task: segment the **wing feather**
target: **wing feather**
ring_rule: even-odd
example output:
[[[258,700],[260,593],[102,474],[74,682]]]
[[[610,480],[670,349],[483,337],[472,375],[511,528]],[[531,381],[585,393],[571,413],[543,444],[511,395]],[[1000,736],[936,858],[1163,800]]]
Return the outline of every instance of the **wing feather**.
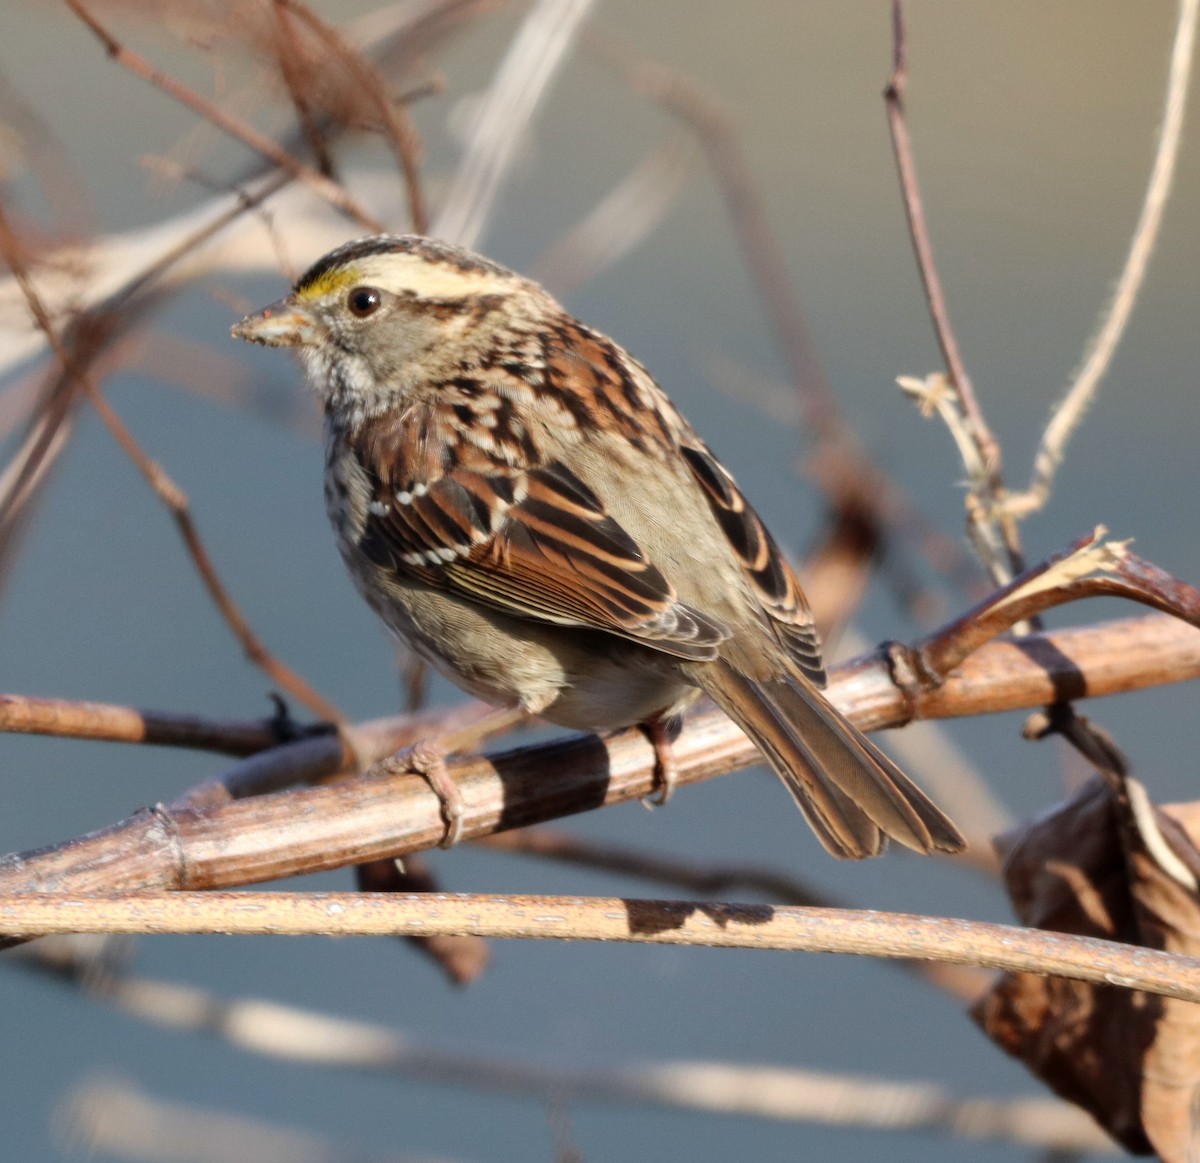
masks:
[[[408,483],[401,490],[377,480],[360,546],[374,562],[498,609],[547,622],[598,629],[643,642],[674,656],[699,661],[713,658],[728,632],[721,624],[679,601],[671,584],[586,485],[561,463],[528,470],[486,474],[457,468],[430,482]]]
[[[778,638],[793,661],[808,680],[819,687],[824,687],[826,680],[819,637],[810,607],[790,566],[764,524],[742,494],[733,478],[710,451],[698,441],[681,445],[681,452],[708,500],[712,511],[735,553]]]

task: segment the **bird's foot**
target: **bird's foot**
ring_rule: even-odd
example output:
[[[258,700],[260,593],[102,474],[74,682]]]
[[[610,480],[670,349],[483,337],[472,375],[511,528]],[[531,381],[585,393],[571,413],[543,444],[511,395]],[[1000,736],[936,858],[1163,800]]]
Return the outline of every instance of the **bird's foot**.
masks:
[[[656,717],[639,724],[639,729],[644,733],[654,750],[655,761],[652,793],[642,799],[647,808],[665,805],[673,794],[678,781],[679,770],[674,753],[673,745],[679,731],[680,723],[678,716]]]
[[[445,830],[438,846],[450,849],[462,839],[466,812],[466,801],[447,764],[450,755],[474,750],[486,740],[525,723],[529,716],[525,710],[511,707],[490,710],[459,727],[420,740],[410,748],[400,752],[387,761],[388,770],[396,774],[410,773],[422,776],[438,799]]]
[[[451,776],[446,762],[449,752],[437,739],[426,739],[392,757],[387,764],[389,771],[399,774],[410,773],[422,776],[439,801],[440,814],[445,825],[445,832],[438,845],[443,848],[453,847],[462,837],[466,807],[462,792]]]

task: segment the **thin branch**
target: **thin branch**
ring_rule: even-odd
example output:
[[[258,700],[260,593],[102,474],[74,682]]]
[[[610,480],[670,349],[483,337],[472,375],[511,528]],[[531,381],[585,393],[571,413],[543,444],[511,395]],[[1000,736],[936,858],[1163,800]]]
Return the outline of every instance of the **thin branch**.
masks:
[[[280,10],[291,10],[319,39],[325,54],[340,63],[360,89],[361,93],[375,108],[380,119],[380,129],[391,147],[404,182],[409,204],[410,227],[414,232],[423,234],[428,231],[429,223],[420,171],[420,140],[404,105],[394,100],[380,71],[362,52],[348,42],[335,27],[322,19],[310,8],[298,0],[275,0]]]
[[[537,858],[666,885],[706,899],[718,899],[745,892],[760,894],[772,902],[819,907],[844,907],[841,902],[787,874],[764,867],[702,863],[589,840],[549,828],[532,828],[496,834],[477,841],[478,847]],[[994,981],[993,975],[965,967],[917,961],[898,961],[898,964],[970,1004]]]
[[[133,262],[143,263],[147,249],[161,247],[160,238],[175,225],[131,233],[115,244],[62,252],[54,257],[61,272],[88,270],[92,280],[81,287],[74,279],[66,294],[56,294],[56,312],[66,303],[78,320],[81,304],[104,305],[107,311],[92,312],[108,326],[115,320],[128,327],[134,304],[144,305],[145,291],[163,292],[163,273],[249,207],[257,205],[292,180],[290,173],[277,173],[257,183],[256,192],[238,194],[239,203],[195,230],[194,222],[205,215],[203,210],[182,216],[183,237],[147,265],[126,274]],[[47,402],[44,415],[38,416],[0,481],[0,572],[11,555],[13,538],[27,522],[25,515],[27,501],[36,497],[58,452],[66,445],[78,389],[72,376],[63,376],[42,395]],[[43,333],[35,328],[4,343],[0,363],[9,366],[31,356],[36,350]],[[405,38],[403,29],[428,17],[418,12],[384,37],[386,43]],[[309,220],[291,230],[293,235],[309,237],[318,231]],[[231,266],[245,265],[245,247],[230,254]],[[6,299],[23,294],[15,283],[0,287]],[[111,343],[116,335],[109,332],[104,341]]]
[[[983,643],[992,640],[1005,631],[1056,607],[1091,597],[1120,597],[1148,605],[1200,628],[1200,591],[1132,553],[1125,542],[1102,541],[1105,530],[1099,526],[1095,532],[1028,570],[959,617],[928,636],[914,648],[915,659],[908,664],[935,685]]]
[[[344,187],[302,162],[267,136],[221,109],[161,70],[116,39],[81,0],[66,0],[67,5],[100,41],[109,57],[124,68],[147,81],[287,173],[291,178],[301,181],[320,197],[369,231],[379,232],[384,228]]]
[[[39,288],[57,312],[65,305],[77,310],[103,305],[115,312],[124,309],[151,285],[161,289],[165,274],[245,212],[245,207],[221,199],[147,228],[105,238],[90,247],[64,248],[50,258],[90,272],[90,282],[80,287],[73,282],[66,294],[51,295],[39,276]],[[485,11],[502,6],[506,0],[425,0],[409,5],[379,9],[350,24],[347,35],[352,42],[362,42],[380,62],[380,67],[393,72],[413,68],[425,53],[436,51],[455,33]],[[344,222],[332,228],[329,220],[312,212],[311,198],[295,192],[287,204],[273,206],[286,237],[303,239],[314,255],[345,239]],[[0,375],[39,353],[43,344],[40,331],[0,330]],[[240,236],[220,253],[226,270],[269,269],[269,260],[252,241]],[[252,173],[241,182],[256,206],[293,182],[292,173],[277,171]],[[383,206],[394,197],[394,181],[360,173],[353,181],[361,196],[369,192],[372,206]],[[16,287],[0,281],[0,313],[22,301]]]
[[[262,204],[263,198],[252,193],[243,186],[214,179],[196,169],[169,158],[152,155],[143,155],[139,160],[144,168],[174,183],[192,182],[208,192],[232,196],[235,201],[248,211],[254,212],[268,238],[280,271],[288,272],[288,261],[284,238],[273,213]]]
[[[322,697],[300,676],[274,657],[253,631],[217,573],[197,531],[186,496],[159,465],[146,455],[106,401],[79,358],[79,353],[68,350],[30,279],[21,258],[19,245],[0,206],[0,250],[21,289],[38,328],[44,333],[66,376],[75,379],[119,444],[172,515],[194,565],[214,603],[251,661],[292,696],[306,705],[316,714],[335,723],[341,723],[343,718],[337,708]],[[102,321],[89,317],[89,322],[102,326]]]
[[[90,285],[57,294],[54,314],[65,309],[73,310],[72,341],[78,349],[96,348],[91,357],[98,359],[102,345],[115,343],[117,323],[126,330],[154,299],[165,293],[170,275],[182,282],[181,266],[217,234],[291,181],[289,175],[276,173],[214,214],[207,206],[163,226],[125,236],[118,241],[64,257],[97,272]],[[80,390],[74,372],[60,366],[50,385],[39,395],[44,403],[0,477],[0,577],[12,561],[14,539],[25,526],[30,503],[36,501],[59,453],[66,447]],[[6,335],[0,355],[0,373],[35,355],[47,341],[45,329],[36,325],[23,333]],[[30,281],[21,282],[14,276],[8,284],[0,283],[0,297],[21,302],[28,309]],[[46,303],[39,286],[38,300]]]
[[[272,0],[271,10],[275,19],[273,31],[276,35],[276,55],[281,75],[296,113],[301,132],[323,176],[335,181],[333,157],[312,103],[308,89],[308,77],[298,63],[301,58],[301,51],[290,5],[284,0]]]
[[[259,721],[219,720],[193,715],[139,709],[126,706],[0,693],[0,733],[31,734],[59,737],[189,748],[235,755],[248,755],[277,746],[281,741],[281,723],[270,720]]]
[[[232,225],[291,184],[291,175],[276,172],[247,186],[237,186],[231,196],[215,198],[197,208],[142,229],[102,237],[85,247],[65,247],[36,268],[37,291],[53,319],[68,311],[80,318],[90,315],[124,319],[152,295],[162,295],[217,268],[230,272],[277,269],[275,246],[263,247],[245,231],[219,247],[205,252],[201,249]],[[331,231],[328,221],[312,214],[297,190],[286,206],[272,206],[278,228],[288,236],[302,235],[319,247],[345,237],[343,226]],[[8,326],[0,334],[0,376],[42,353],[47,343],[40,329],[25,326],[20,330]],[[0,310],[24,309],[26,299],[15,280],[0,282]],[[77,279],[56,278],[56,266],[86,269],[90,279],[81,285]]]
[[[904,111],[904,97],[907,80],[906,37],[902,0],[893,0],[894,70],[884,95],[887,115],[913,245],[938,339],[943,351],[947,375],[928,377],[929,395],[922,407],[937,407],[955,438],[968,473],[967,527],[976,548],[993,579],[1002,584],[1026,566],[1016,517],[1008,506],[1008,494],[1003,477],[1000,446],[988,426],[961,357],[949,319],[924,216]],[[1077,745],[1094,731],[1081,720],[1075,720],[1067,700],[1060,700],[1053,720],[1071,728],[1062,732],[1064,738]],[[1018,628],[1022,634],[1039,627],[1035,621]],[[913,386],[902,382],[907,391]]]
[[[305,679],[275,656],[252,628],[217,572],[197,529],[187,496],[158,463],[146,454],[94,384],[85,378],[85,387],[91,403],[118,444],[142,474],[153,491],[171,515],[195,568],[218,611],[240,644],[248,660],[291,696],[303,704],[315,715],[334,724],[344,724],[345,718],[338,708],[313,688]]]
[[[978,454],[978,469],[970,475],[974,505],[969,505],[968,527],[994,581],[1003,582],[1024,566],[1015,522],[995,508],[1004,495],[1001,449],[986,420],[965,365],[950,319],[942,284],[934,259],[906,120],[904,103],[907,81],[906,32],[902,1],[893,0],[894,69],[884,93],[888,122],[912,244],[925,290],[930,315],[946,366],[948,385],[963,416],[965,429]]]
[[[485,721],[495,722],[495,710],[482,703],[469,702],[455,708],[397,715],[343,726],[339,734],[318,729],[300,733],[300,737],[253,754],[222,775],[194,785],[165,808],[170,812],[204,808],[254,796],[266,795],[290,787],[329,782],[346,775],[346,749],[348,745],[360,770],[430,738],[450,739],[449,752],[461,738],[477,746],[487,739],[479,737],[479,725]]]
[[[222,888],[276,879],[434,847],[446,832],[440,802],[420,775],[387,772],[375,776],[228,802],[226,792],[211,806],[148,809],[112,826],[56,846],[0,858],[0,891],[130,892]],[[1164,614],[983,646],[937,688],[896,684],[894,652],[883,649],[836,670],[829,694],[837,706],[865,731],[925,718],[975,714],[1047,705],[1065,697],[1099,696],[1200,676],[1200,632]],[[584,736],[447,763],[449,775],[462,791],[464,836],[471,838],[645,797],[655,788],[656,757],[643,732],[632,730],[601,738]],[[710,708],[690,714],[673,748],[680,786],[732,772],[760,760],[755,747],[722,713]],[[246,761],[240,767],[317,752],[326,772],[337,768],[336,739],[318,738],[290,744]],[[291,760],[274,769],[280,779],[297,774]]]
[[[0,932],[16,938],[37,934],[147,933],[305,936],[419,936],[467,934],[491,938],[615,941],[638,944],[853,954],[885,958],[910,957],[1000,970],[1066,977],[1200,1003],[1200,959],[1098,939],[986,922],[876,911],[638,899],[472,894],[378,894],[265,892],[189,893],[113,897],[31,893],[0,896]]]
[[[893,72],[885,91],[885,98],[904,204],[919,270],[925,288],[932,320],[952,384],[972,425],[987,468],[992,469],[1000,463],[1000,451],[982,412],[952,326],[939,274],[935,263],[906,122],[904,104],[908,77],[906,27],[902,2],[893,0]]]
[[[1164,111],[1158,145],[1139,218],[1126,260],[1107,312],[1066,395],[1057,406],[1041,439],[1028,491],[1008,497],[1006,508],[1018,517],[1042,508],[1050,495],[1054,476],[1064,456],[1066,445],[1085,415],[1109,366],[1134,309],[1158,235],[1171,188],[1181,140],[1192,65],[1200,0],[1180,0],[1166,90]]]
[[[14,541],[25,526],[33,505],[41,496],[43,487],[71,435],[71,420],[78,392],[74,378],[60,367],[49,386],[38,393],[40,404],[18,446],[0,474],[0,565],[6,567],[11,564]]]

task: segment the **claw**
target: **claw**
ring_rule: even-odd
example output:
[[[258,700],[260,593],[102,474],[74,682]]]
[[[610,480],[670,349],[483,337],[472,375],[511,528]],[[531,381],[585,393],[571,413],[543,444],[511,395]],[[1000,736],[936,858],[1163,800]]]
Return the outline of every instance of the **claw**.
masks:
[[[453,847],[461,840],[464,827],[465,802],[459,787],[451,777],[446,762],[448,752],[435,740],[422,740],[408,750],[393,757],[388,766],[393,772],[410,772],[421,776],[428,784],[439,801],[440,811],[445,827],[445,832],[438,845],[444,849]]]
[[[655,752],[654,788],[650,795],[643,798],[643,803],[648,807],[663,806],[669,801],[677,785],[679,773],[673,750],[673,743],[678,734],[680,722],[677,716],[656,717],[639,724],[639,729],[644,733]]]

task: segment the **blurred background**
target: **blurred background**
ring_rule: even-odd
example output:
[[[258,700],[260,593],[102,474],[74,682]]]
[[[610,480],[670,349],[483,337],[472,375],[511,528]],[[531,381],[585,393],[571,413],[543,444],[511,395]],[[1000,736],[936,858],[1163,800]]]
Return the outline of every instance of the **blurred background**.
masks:
[[[1077,362],[1123,262],[1152,161],[1176,8],[1168,1],[971,4],[917,0],[909,5],[909,120],[936,254],[960,343],[1015,485],[1026,480],[1039,431]],[[383,940],[156,938],[139,941],[136,966],[148,976],[384,1024],[429,1050],[575,1070],[663,1060],[716,1061],[926,1082],[958,1098],[1046,1093],[982,1037],[953,1000],[895,967],[853,958],[552,943],[500,944],[482,981],[458,990],[409,947]],[[894,381],[940,368],[899,200],[881,93],[891,67],[891,13],[884,2],[722,4],[601,0],[589,27],[684,74],[729,112],[805,311],[816,355],[870,454],[948,537],[962,538],[962,469],[944,427],[921,419]],[[66,1157],[63,1104],[78,1087],[116,1074],[160,1098],[285,1125],[360,1148],[363,1160],[404,1156],[497,1161],[563,1158],[566,1140],[587,1160],[793,1158],[907,1161],[948,1155],[990,1163],[1031,1157],[1030,1147],[580,1101],[549,1108],[545,1099],[270,1061],[220,1039],[148,1028],[45,980],[0,964],[0,1112],[8,1159],[45,1163]],[[107,398],[186,492],[217,567],[265,642],[354,720],[395,712],[403,699],[392,647],[345,577],[323,514],[316,408],[290,361],[228,340],[230,323],[283,291],[286,275],[267,259],[258,270],[203,277],[167,304],[153,325],[177,366],[187,342],[215,349],[199,377],[224,375],[252,401],[232,407],[215,384],[179,384],[148,359],[106,380]],[[202,590],[167,515],[92,413],[84,411],[0,595],[0,690],[243,718],[269,714],[268,681],[245,661]],[[659,224],[630,252],[582,286],[548,279],[574,313],[617,339],[647,365],[730,468],[781,541],[799,555],[821,528],[821,499],[798,471],[806,447],[787,380],[715,182],[699,151],[689,145],[676,197]],[[1163,568],[1195,582],[1200,343],[1200,97],[1193,91],[1172,200],[1136,315],[1045,511],[1024,525],[1027,552],[1036,561],[1101,522]],[[143,168],[142,157],[172,158],[221,183],[243,178],[251,158],[149,85],[117,67],[63,5],[7,3],[0,17],[0,75],[70,160],[62,192],[95,235],[144,229],[209,201],[213,191]],[[574,834],[715,864],[766,864],[859,906],[1009,921],[1004,893],[986,877],[900,852],[857,867],[828,860],[771,777],[758,769],[684,790],[665,811],[626,806],[568,821]],[[498,261],[528,271],[630,171],[679,133],[679,122],[630,88],[586,37],[554,80],[478,245]],[[172,797],[225,765],[218,756],[0,735],[0,853],[57,842]],[[500,6],[461,29],[427,66],[445,85],[413,105],[434,209],[461,152],[461,132],[521,20],[522,6]],[[1175,686],[1084,708],[1115,734],[1157,800],[1194,799],[1194,690]],[[1019,713],[945,727],[1016,819],[1044,809],[1064,793],[1064,758],[1054,745],[1022,742]],[[464,891],[669,895],[658,886],[465,847],[432,858],[445,888]],[[254,65],[156,32],[138,4],[96,6],[142,53],[205,92],[232,92]],[[855,624],[869,643],[921,630],[885,585],[874,586]],[[397,230],[407,226],[399,184],[379,147],[350,148],[348,157],[379,172],[380,211]],[[36,218],[36,195],[15,145],[0,162],[11,193]],[[280,242],[293,273],[330,246],[322,233]],[[371,12],[370,3],[314,3],[319,14],[343,27]],[[1095,602],[1058,614],[1053,625],[1137,612]],[[963,593],[929,575],[943,618],[965,607]],[[349,889],[349,871],[309,878],[288,887]],[[34,367],[26,361],[4,383],[15,392]],[[245,109],[270,131],[286,119]],[[460,697],[436,681],[433,702]]]

